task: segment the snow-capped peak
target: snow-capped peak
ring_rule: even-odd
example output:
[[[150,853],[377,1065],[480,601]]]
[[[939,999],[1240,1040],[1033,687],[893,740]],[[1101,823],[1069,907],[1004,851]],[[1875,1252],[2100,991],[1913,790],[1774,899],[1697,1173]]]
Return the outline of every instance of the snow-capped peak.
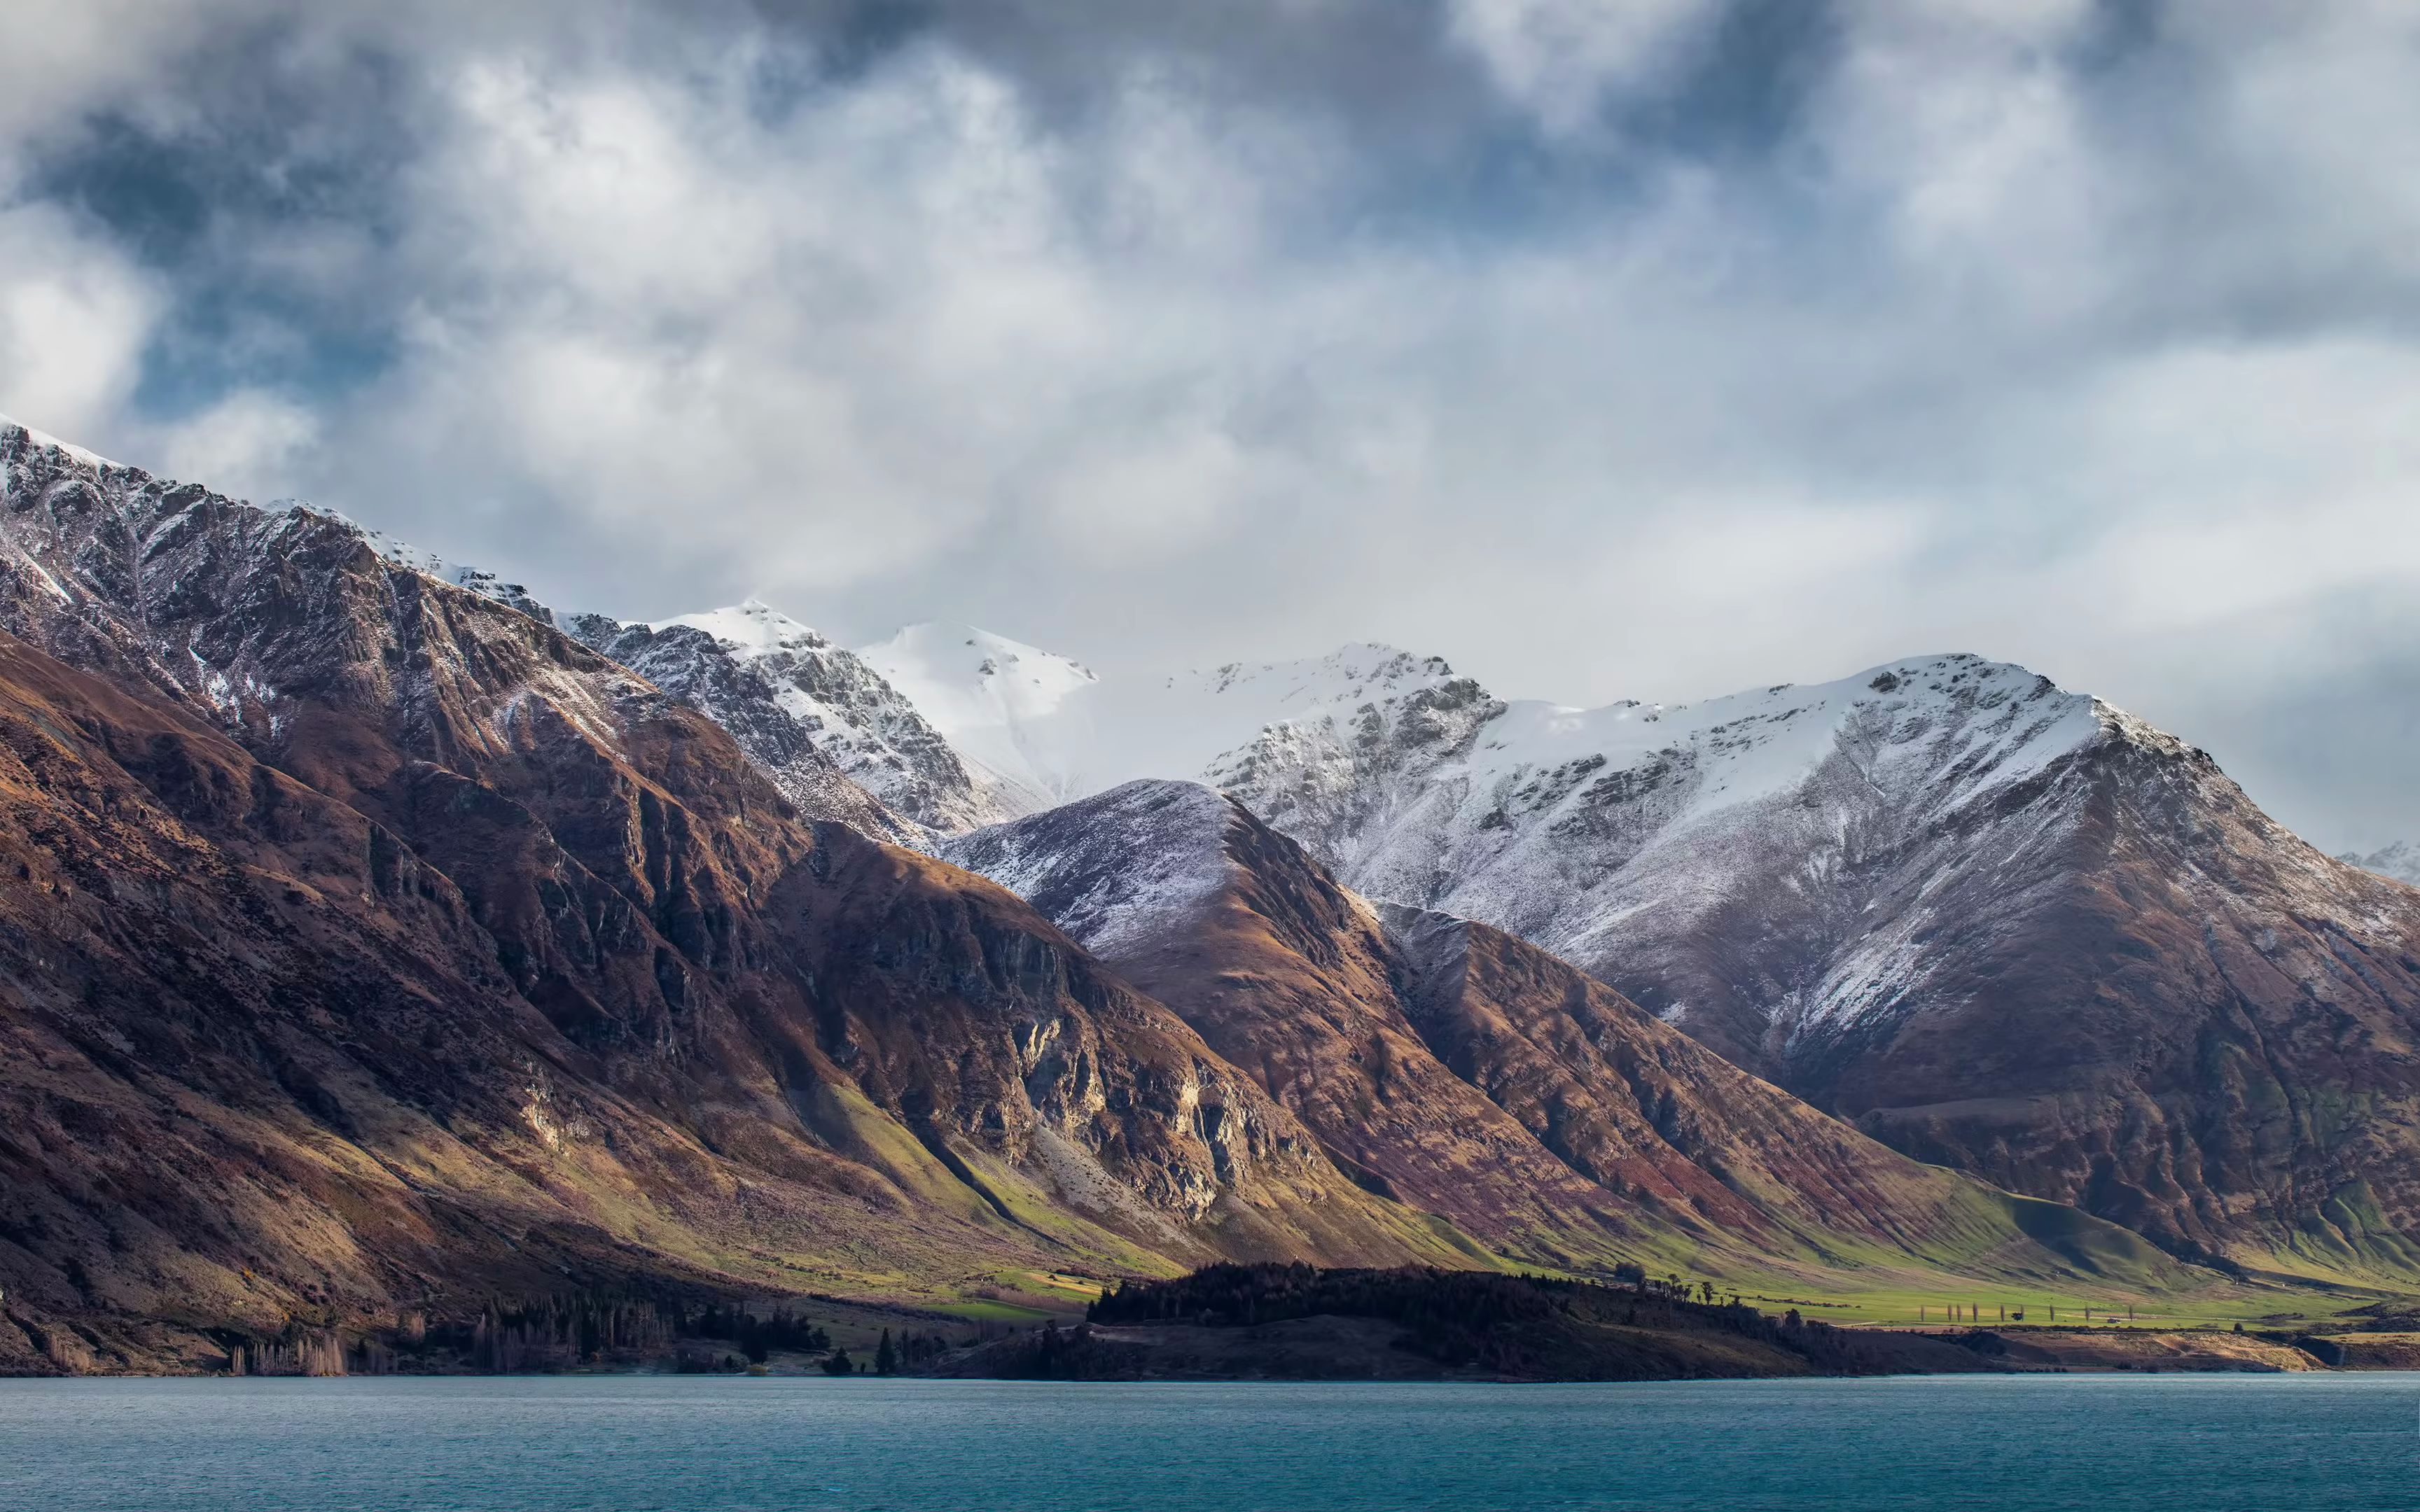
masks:
[[[1621,772],[1684,754],[1699,778],[1686,818],[1767,798],[1795,788],[1848,742],[1885,748],[1915,746],[1936,734],[1957,738],[1973,761],[1941,764],[1971,774],[1972,782],[1994,787],[2017,779],[2101,733],[2102,724],[2090,697],[2062,692],[2046,679],[2017,666],[1956,654],[1893,661],[1831,683],[1808,686],[1780,685],[1685,704],[1622,702],[1587,710],[1537,702],[1512,702],[1480,733],[1467,759],[1473,767],[1496,773],[1553,770],[1589,760]]]
[[[1771,847],[1761,837],[1807,827],[1846,833],[1869,811],[1927,815],[1931,823],[2014,787],[2107,733],[2127,734],[2124,717],[2023,669],[1960,655],[1905,659],[1815,687],[1776,686],[1684,705],[1623,702],[1590,710],[1544,702],[1499,702],[1471,680],[1409,667],[1390,679],[1276,677],[1279,703],[1298,704],[1214,762],[1206,778],[1321,856],[1359,890],[1494,922],[1592,965],[1639,908],[1721,890],[1711,880]],[[1362,673],[1373,664],[1356,647],[1335,665]]]
[[[761,600],[751,597],[735,605],[652,623],[648,627],[659,632],[678,627],[700,629],[740,656],[752,658],[783,651],[823,651],[832,643],[818,632]]]
[[[858,654],[941,733],[960,756],[1000,789],[1006,803],[1019,812],[1049,807],[1094,790],[1099,780],[1094,699],[1099,679],[1075,661],[970,625],[928,622],[907,627],[886,641],[861,649]]]
[[[1185,678],[1203,692],[1214,695],[1236,694],[1265,699],[1277,706],[1311,706],[1346,697],[1363,697],[1432,685],[1452,675],[1452,668],[1440,656],[1419,656],[1381,643],[1350,643],[1322,657],[1266,663],[1231,663]]]
[[[118,468],[122,465],[82,447],[67,441],[16,420],[5,413],[0,413],[0,430],[14,429],[23,432],[32,446],[54,449],[86,466],[99,470]]]

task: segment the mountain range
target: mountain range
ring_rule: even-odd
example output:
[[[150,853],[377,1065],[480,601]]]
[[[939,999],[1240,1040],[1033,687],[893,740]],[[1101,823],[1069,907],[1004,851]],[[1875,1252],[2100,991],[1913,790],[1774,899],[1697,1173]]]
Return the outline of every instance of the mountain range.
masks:
[[[930,1307],[995,1288],[1174,1272],[1215,1258],[1682,1273],[1823,1290],[1956,1293],[1976,1284],[2121,1293],[2416,1280],[2420,891],[2318,853],[2263,815],[2200,751],[2098,702],[1974,656],[1920,656],[1821,687],[1591,711],[1501,700],[1440,659],[1373,646],[1116,687],[1069,659],[965,625],[923,625],[853,651],[757,602],[652,623],[572,611],[305,504],[259,507],[145,474],[0,420],[0,862],[11,874],[0,949],[0,1368],[202,1368],[238,1335],[391,1327],[496,1295],[637,1286],[840,1294]]]

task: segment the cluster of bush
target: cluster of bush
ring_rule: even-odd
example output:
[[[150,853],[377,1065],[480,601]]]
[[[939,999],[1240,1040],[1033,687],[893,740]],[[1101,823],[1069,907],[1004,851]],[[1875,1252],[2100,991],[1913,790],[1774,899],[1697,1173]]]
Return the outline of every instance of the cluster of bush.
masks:
[[[1566,1379],[1638,1379],[1696,1372],[1734,1373],[1713,1350],[1692,1347],[1687,1335],[1723,1335],[1773,1346],[1820,1373],[1855,1374],[1895,1367],[1891,1343],[1803,1319],[1794,1308],[1776,1319],[1731,1299],[1716,1304],[1712,1285],[1648,1277],[1637,1266],[1618,1273],[1624,1284],[1610,1287],[1550,1277],[1417,1268],[1326,1270],[1298,1264],[1215,1265],[1171,1281],[1128,1281],[1103,1294],[1088,1310],[1088,1319],[1106,1324],[1179,1321],[1212,1326],[1248,1326],[1325,1315],[1384,1319],[1404,1329],[1396,1344],[1450,1366],[1470,1366],[1512,1376]]]

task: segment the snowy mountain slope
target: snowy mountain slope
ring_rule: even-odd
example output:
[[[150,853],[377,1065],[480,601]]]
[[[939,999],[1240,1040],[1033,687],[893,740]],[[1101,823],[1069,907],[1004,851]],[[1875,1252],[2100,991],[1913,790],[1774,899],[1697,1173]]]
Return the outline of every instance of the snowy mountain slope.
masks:
[[[1817,687],[1773,687],[1688,706],[1507,704],[1450,673],[1360,681],[1312,663],[1261,670],[1243,680],[1285,689],[1304,709],[1212,762],[1208,776],[1367,893],[1495,923],[1571,960],[1731,1058],[1907,1149],[2023,1192],[2081,1204],[2185,1252],[2294,1253],[2325,1264],[2411,1265],[2420,1191],[2405,1163],[2420,1146],[2420,909],[2407,891],[2323,856],[2260,813],[2203,753],[2115,709],[2015,668],[1960,656],[1905,660]]]
[[[328,511],[357,531],[384,560],[513,608],[616,660],[726,729],[763,773],[805,813],[843,817],[877,840],[912,845],[1004,817],[981,800],[946,742],[855,656],[771,608],[755,601],[654,624],[622,621],[601,613],[556,611],[496,573],[453,562]]]
[[[1347,878],[1369,892],[1489,921],[1583,963],[1603,959],[1643,915],[1672,914],[1675,927],[1730,895],[1759,861],[1758,840],[1779,826],[1803,831],[1807,887],[1821,885],[1853,813],[1887,812],[1902,825],[1922,829],[2036,774],[2101,733],[2094,703],[2016,668],[1950,656],[1900,663],[1814,687],[1781,687],[1675,707],[1627,702],[1594,710],[1493,700],[1476,682],[1443,670],[1413,679],[1310,683],[1290,668],[1276,677],[1311,694],[1310,708],[1213,761],[1206,777],[1337,862]],[[1807,1002],[1783,1029],[1854,1014],[1867,1004],[1848,991]]]
[[[1036,811],[1097,790],[1102,781],[1101,731],[1095,720],[1097,677],[1074,661],[970,625],[934,623],[914,625],[858,654],[933,727],[940,732],[972,775],[988,806],[1002,816]]]
[[[933,834],[956,833],[1009,816],[989,787],[980,785],[947,741],[864,659],[767,605],[752,600],[724,609],[655,623],[622,622],[596,614],[569,617],[565,627],[586,644],[629,667],[723,726],[779,785],[823,783],[827,769],[837,769],[923,831],[898,829],[881,838],[923,843]]]
[[[2336,859],[2385,877],[2414,886],[2420,886],[2420,846],[2411,841],[2398,841],[2366,855],[2350,852],[2339,854]]]

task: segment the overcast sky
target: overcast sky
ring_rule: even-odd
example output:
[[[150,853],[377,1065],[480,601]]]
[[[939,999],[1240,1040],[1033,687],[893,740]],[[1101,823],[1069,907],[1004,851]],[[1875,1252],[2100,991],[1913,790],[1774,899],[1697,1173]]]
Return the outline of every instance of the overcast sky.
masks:
[[[1378,640],[1446,656],[1509,697],[1685,699],[1956,648],[2024,663],[2203,743],[2273,811],[2331,849],[2420,832],[2420,7],[2404,0],[958,0],[391,5],[345,0],[12,0],[0,61],[0,411],[128,460],[256,498],[300,494],[576,607],[654,618],[755,594],[852,642],[918,619],[958,618],[1081,657],[1113,677]]]

